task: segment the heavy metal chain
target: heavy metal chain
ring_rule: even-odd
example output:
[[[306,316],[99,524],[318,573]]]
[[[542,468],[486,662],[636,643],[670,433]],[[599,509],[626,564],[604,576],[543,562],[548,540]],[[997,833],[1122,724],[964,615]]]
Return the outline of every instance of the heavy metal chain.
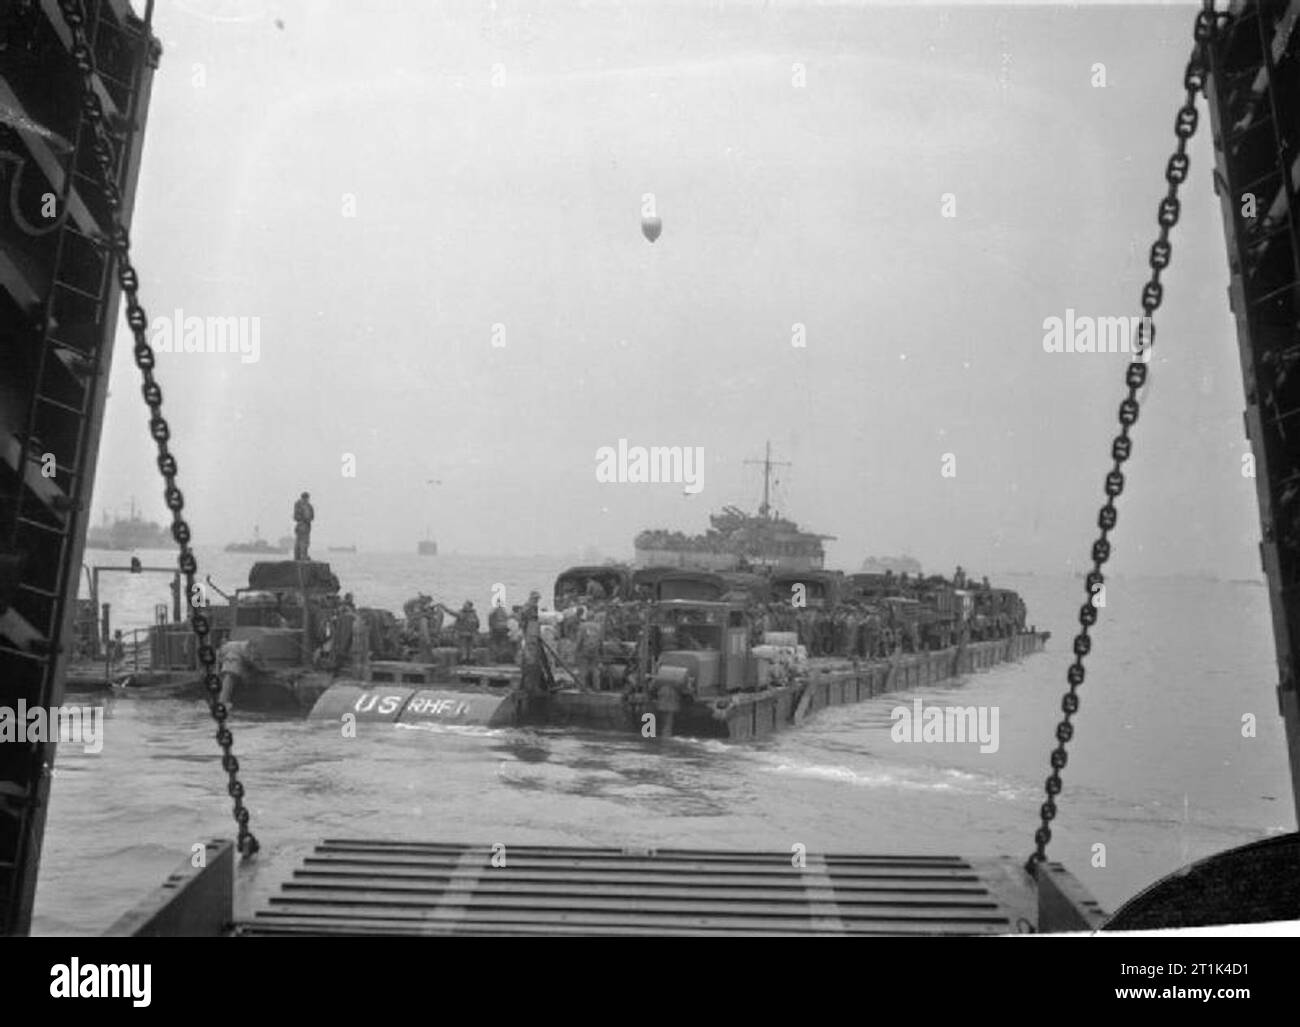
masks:
[[[134,358],[143,380],[142,393],[150,412],[149,428],[158,450],[157,465],[165,483],[164,498],[173,515],[171,533],[179,548],[178,567],[184,575],[192,629],[195,635],[209,709],[218,729],[214,735],[222,751],[222,765],[228,776],[228,792],[233,801],[233,814],[238,826],[238,850],[246,857],[254,855],[260,845],[249,829],[250,814],[243,802],[245,791],[238,777],[239,763],[233,752],[233,734],[227,725],[228,709],[219,700],[222,682],[216,672],[216,652],[210,641],[211,624],[195,602],[197,562],[190,546],[191,531],[183,515],[184,498],[176,483],[177,463],[169,448],[170,428],[162,413],[162,390],[154,379],[155,355],[146,337],[148,319],[138,300],[139,277],[130,262],[128,233],[121,221],[121,193],[111,176],[115,161],[114,138],[106,126],[102,104],[94,89],[95,59],[85,32],[85,13],[82,0],[59,0],[60,11],[73,39],[71,55],[82,76],[81,109],[94,134],[92,152],[99,169],[101,194],[112,215],[112,235],[106,243],[116,257],[118,281],[126,298],[126,319],[135,339]]]
[[[1159,236],[1149,251],[1150,278],[1142,290],[1141,303],[1145,315],[1140,321],[1138,358],[1129,364],[1125,375],[1128,393],[1119,406],[1120,431],[1111,444],[1112,468],[1105,478],[1104,490],[1107,498],[1098,515],[1100,534],[1090,549],[1093,567],[1085,579],[1087,597],[1079,612],[1080,633],[1073,640],[1074,661],[1067,670],[1068,690],[1060,703],[1064,716],[1054,731],[1058,745],[1050,755],[1051,774],[1045,780],[1046,799],[1040,808],[1041,824],[1034,836],[1036,848],[1025,865],[1031,876],[1046,858],[1046,849],[1052,837],[1050,825],[1058,813],[1055,799],[1063,787],[1060,771],[1068,764],[1066,746],[1075,732],[1071,719],[1080,706],[1077,690],[1085,680],[1084,659],[1091,650],[1090,630],[1098,615],[1095,597],[1105,580],[1101,569],[1112,553],[1108,536],[1117,524],[1116,498],[1123,492],[1124,478],[1121,468],[1132,452],[1131,430],[1139,415],[1138,393],[1147,379],[1147,360],[1155,335],[1153,316],[1164,296],[1160,276],[1171,260],[1172,248],[1168,236],[1180,217],[1179,187],[1186,179],[1190,167],[1186,147],[1197,127],[1196,95],[1204,89],[1206,71],[1205,48],[1216,30],[1216,16],[1211,0],[1204,0],[1204,9],[1197,14],[1194,31],[1195,45],[1184,75],[1185,102],[1176,115],[1175,130],[1178,142],[1164,173],[1169,188],[1158,209]]]

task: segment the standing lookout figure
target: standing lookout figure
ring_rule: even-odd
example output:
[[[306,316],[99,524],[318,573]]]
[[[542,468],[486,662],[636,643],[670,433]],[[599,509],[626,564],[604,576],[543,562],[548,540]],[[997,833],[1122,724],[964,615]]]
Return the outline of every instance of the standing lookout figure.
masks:
[[[308,492],[303,492],[294,506],[295,536],[295,544],[294,559],[298,561],[305,561],[309,560],[308,552],[312,522],[314,518],[314,510],[309,500]]]

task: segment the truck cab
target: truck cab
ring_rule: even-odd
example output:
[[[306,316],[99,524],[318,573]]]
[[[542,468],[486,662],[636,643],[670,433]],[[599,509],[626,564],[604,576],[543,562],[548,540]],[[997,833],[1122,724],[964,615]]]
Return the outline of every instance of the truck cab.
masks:
[[[256,641],[260,659],[268,665],[283,667],[309,665],[316,647],[324,640],[330,611],[337,606],[339,583],[327,564],[314,561],[273,561],[255,563],[250,570],[248,587],[236,590],[224,616],[230,625],[228,639],[232,642]]]
[[[751,678],[750,639],[750,624],[743,604],[732,602],[668,599],[655,604],[650,611],[649,656],[657,677],[663,668],[681,668],[690,682],[689,694],[698,697],[716,696],[746,688]]]

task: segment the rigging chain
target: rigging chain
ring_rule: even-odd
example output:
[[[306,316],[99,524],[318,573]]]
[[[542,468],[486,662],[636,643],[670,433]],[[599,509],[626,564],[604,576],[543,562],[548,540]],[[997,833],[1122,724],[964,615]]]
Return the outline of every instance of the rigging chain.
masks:
[[[1080,633],[1073,640],[1074,661],[1067,670],[1068,689],[1061,701],[1064,716],[1054,731],[1058,745],[1050,755],[1051,774],[1045,780],[1046,798],[1040,808],[1041,823],[1034,836],[1035,848],[1024,867],[1032,876],[1046,857],[1046,849],[1052,837],[1050,825],[1057,813],[1055,798],[1063,788],[1060,772],[1068,764],[1066,745],[1075,734],[1071,718],[1079,709],[1078,689],[1085,680],[1084,659],[1092,649],[1089,631],[1099,616],[1093,599],[1105,580],[1101,569],[1112,553],[1108,536],[1117,524],[1116,498],[1123,492],[1124,478],[1121,468],[1132,452],[1130,430],[1139,417],[1139,393],[1147,379],[1149,353],[1155,337],[1153,317],[1163,298],[1161,274],[1171,261],[1172,249],[1168,236],[1180,217],[1179,186],[1186,180],[1190,163],[1186,152],[1188,141],[1194,134],[1199,120],[1195,96],[1204,89],[1206,73],[1205,49],[1216,31],[1220,17],[1213,9],[1213,0],[1204,0],[1203,9],[1197,14],[1194,30],[1195,45],[1184,74],[1185,101],[1176,116],[1175,127],[1178,143],[1164,174],[1169,188],[1158,209],[1159,234],[1149,253],[1150,278],[1143,288],[1141,302],[1145,317],[1140,319],[1138,355],[1125,371],[1128,394],[1119,407],[1120,432],[1112,442],[1113,467],[1105,478],[1106,501],[1097,515],[1100,532],[1091,549],[1093,568],[1085,579],[1087,597],[1079,612]]]
[[[94,90],[95,62],[84,28],[86,17],[82,0],[59,0],[59,8],[72,37],[71,55],[82,76],[81,108],[94,134],[92,152],[100,174],[100,193],[112,216],[112,235],[106,242],[118,262],[117,276],[127,302],[126,320],[134,336],[134,360],[142,375],[142,394],[150,412],[149,428],[158,450],[157,465],[165,483],[164,498],[173,515],[171,533],[179,548],[178,565],[186,580],[186,592],[209,709],[218,729],[214,735],[222,751],[222,765],[228,776],[228,793],[233,801],[233,815],[238,827],[237,848],[246,857],[251,857],[261,847],[249,828],[250,813],[243,802],[245,790],[238,777],[239,763],[233,752],[233,735],[226,723],[229,711],[220,700],[221,681],[216,672],[216,653],[210,641],[211,623],[194,602],[197,562],[190,546],[191,530],[183,516],[184,498],[176,483],[177,461],[169,449],[170,428],[162,413],[162,390],[153,377],[156,357],[146,337],[148,318],[138,299],[139,277],[130,262],[128,233],[121,221],[121,193],[110,175],[115,163],[113,137],[105,125],[102,103]]]

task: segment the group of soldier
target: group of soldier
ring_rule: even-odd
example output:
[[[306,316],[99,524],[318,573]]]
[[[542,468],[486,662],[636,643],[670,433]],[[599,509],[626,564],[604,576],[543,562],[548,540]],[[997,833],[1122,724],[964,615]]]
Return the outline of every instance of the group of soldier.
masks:
[[[922,644],[919,621],[894,616],[889,607],[882,610],[855,602],[841,603],[830,609],[815,607],[795,607],[788,603],[770,602],[766,604],[750,604],[750,618],[752,644],[760,644],[765,635],[775,632],[793,634],[811,657],[836,656],[871,658],[884,658],[900,648],[909,652],[918,651]]]
[[[402,639],[407,657],[431,660],[433,649],[455,646],[459,663],[470,664],[477,662],[481,643],[481,622],[473,601],[466,599],[459,609],[454,609],[422,593],[403,604],[407,627]],[[491,664],[519,663],[522,646],[529,623],[537,620],[540,594],[533,591],[526,602],[508,609],[504,603],[493,603],[487,618],[486,659]]]

